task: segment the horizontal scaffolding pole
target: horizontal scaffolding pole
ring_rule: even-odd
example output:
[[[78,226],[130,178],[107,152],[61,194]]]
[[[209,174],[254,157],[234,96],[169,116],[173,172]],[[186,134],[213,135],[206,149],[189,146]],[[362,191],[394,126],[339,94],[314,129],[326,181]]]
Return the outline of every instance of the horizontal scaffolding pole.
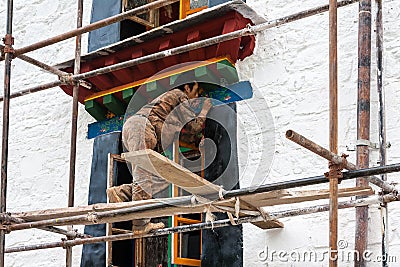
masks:
[[[322,157],[330,161],[335,164],[342,165],[345,169],[350,170],[357,170],[356,166],[352,163],[348,162],[342,157],[317,144],[300,134],[292,130],[287,130],[286,133],[286,137],[290,140],[301,146]]]
[[[231,40],[243,36],[254,35],[259,32],[275,27],[327,11],[329,9],[329,5],[318,7],[264,23],[254,26],[249,26],[243,29],[210,38],[159,52],[138,58],[119,63],[87,72],[77,75],[70,76],[71,81],[77,82],[77,81],[90,78],[122,69],[145,63],[166,57],[183,53],[200,48]],[[15,93],[10,96],[12,98],[18,97],[24,95],[62,85],[62,81],[55,81],[53,82],[38,86]],[[338,7],[346,6],[358,2],[358,0],[345,0],[338,3]],[[0,101],[3,101],[3,97],[0,97]]]
[[[342,157],[334,153],[333,153],[303,136],[299,134],[292,130],[288,130],[286,133],[286,137],[290,140],[300,145],[314,153],[330,161],[335,164],[339,164],[343,166],[343,168],[350,170],[355,170],[358,168],[353,163],[349,162]],[[383,189],[386,192],[391,192],[396,190],[394,186],[379,178],[380,177],[370,176],[365,179]]]
[[[141,6],[133,9],[105,19],[98,21],[83,27],[78,28],[45,40],[36,43],[19,49],[16,49],[14,53],[15,56],[19,56],[26,53],[51,45],[88,32],[104,27],[123,20],[128,18],[133,15],[136,15],[148,12],[153,9],[156,9],[176,2],[180,0],[159,0]]]
[[[69,231],[59,228],[51,226],[46,226],[48,227],[44,227],[38,228],[38,229],[54,233],[65,235],[66,237],[75,238],[86,238],[91,237],[90,235],[82,234],[76,231]],[[11,215],[5,214],[6,215],[2,214],[4,215],[0,215],[0,220],[4,222],[21,223],[25,223],[26,221],[22,219],[10,216]]]
[[[251,193],[259,193],[277,190],[285,189],[289,189],[297,187],[313,185],[325,183],[329,182],[327,178],[323,175],[318,176],[310,177],[300,179],[264,185],[229,191],[224,195],[225,198],[241,196]],[[360,177],[368,176],[377,175],[385,173],[400,172],[400,162],[395,164],[368,168],[343,172],[343,176],[342,180],[348,180]],[[393,186],[390,187],[390,192],[397,194],[397,189]],[[380,181],[375,181],[377,186],[381,185]]]
[[[188,196],[177,199],[171,199],[168,203],[162,202],[139,206],[124,208],[118,210],[97,212],[90,212],[89,214],[70,216],[65,216],[61,218],[50,219],[11,225],[5,225],[8,231],[21,230],[46,226],[55,226],[73,224],[77,225],[82,224],[99,224],[104,223],[107,218],[112,218],[112,220],[117,221],[119,216],[129,215],[133,213],[142,212],[152,210],[161,210],[171,206],[188,205],[192,204],[191,196]],[[224,193],[224,198],[238,197],[258,193],[262,193],[276,190],[287,189],[304,186],[326,183],[329,180],[323,175],[289,181],[281,182],[253,187],[228,191]],[[347,180],[367,176],[400,171],[400,164],[394,164],[392,165],[382,166],[345,172],[343,172],[343,180]],[[218,199],[218,196],[207,196],[211,199]],[[390,191],[395,195],[397,195],[397,190]]]
[[[6,248],[5,252],[10,253],[35,250],[61,247],[63,248],[86,244],[134,239],[146,237],[152,237],[166,235],[176,233],[180,233],[205,229],[211,229],[229,226],[233,225],[229,219],[228,219],[211,222],[201,223],[161,229],[145,235],[135,235],[132,233],[98,237],[94,237],[67,241],[68,240],[63,241],[40,244]],[[329,211],[329,205],[318,205],[316,206],[273,212],[268,214],[272,219],[276,219],[304,215],[314,213]],[[400,200],[391,194],[383,196],[374,196],[367,198],[342,202],[339,203],[339,208],[342,209],[348,208],[382,203],[382,201],[390,202]],[[237,219],[234,219],[235,223],[238,224],[257,222],[264,221],[263,216],[251,216]]]
[[[68,75],[68,73],[60,70],[52,66],[46,64],[42,62],[25,55],[21,55],[16,58],[18,58],[24,61],[40,68],[50,73],[52,73],[61,77],[62,76]],[[0,45],[0,50],[4,49],[4,45]]]

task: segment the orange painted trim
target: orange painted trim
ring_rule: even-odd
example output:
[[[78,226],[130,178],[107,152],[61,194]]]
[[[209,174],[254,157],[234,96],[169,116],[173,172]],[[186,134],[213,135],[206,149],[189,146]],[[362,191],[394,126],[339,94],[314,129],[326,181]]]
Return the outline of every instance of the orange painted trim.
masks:
[[[201,260],[190,259],[184,258],[175,258],[173,264],[174,264],[190,266],[201,266]]]
[[[159,75],[155,75],[149,78],[144,79],[123,85],[110,89],[95,93],[85,98],[84,102],[105,96],[111,94],[115,93],[120,92],[133,87],[137,87],[147,83],[160,80],[178,74],[195,69],[199,67],[206,66],[225,60],[229,61],[233,66],[235,65],[229,57],[220,57],[207,60],[194,63],[190,65],[173,70],[162,73]]]
[[[195,13],[205,9],[209,7],[207,5],[205,6],[193,9],[190,8],[190,0],[180,0],[180,10],[179,19],[183,19],[187,17],[187,16]]]
[[[201,11],[209,7],[205,6],[202,6],[204,7],[200,7],[195,9],[189,9],[186,13],[186,15],[190,15]]]
[[[177,223],[190,224],[201,223],[201,221],[200,220],[196,220],[182,217],[178,217],[177,215]]]

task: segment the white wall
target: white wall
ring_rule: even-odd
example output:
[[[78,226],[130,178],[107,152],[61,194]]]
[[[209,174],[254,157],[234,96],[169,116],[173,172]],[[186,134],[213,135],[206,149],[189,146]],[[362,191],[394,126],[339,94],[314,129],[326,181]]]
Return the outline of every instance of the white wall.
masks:
[[[292,129],[329,149],[328,114],[328,33],[328,12],[265,31],[257,37],[257,45],[254,55],[237,64],[242,80],[251,80],[265,99],[256,98],[238,105],[239,118],[243,117],[243,111],[248,114],[249,104],[254,108],[256,118],[260,118],[260,114],[266,112],[265,102],[268,106],[274,120],[275,150],[264,153],[267,161],[273,160],[272,165],[261,167],[264,173],[269,171],[266,182],[275,182],[320,175],[327,171],[326,161],[286,139],[285,130]],[[283,219],[285,229],[263,231],[251,225],[244,225],[244,242],[245,266],[327,266],[329,262],[280,262],[276,255],[271,262],[271,250],[291,252],[317,251],[320,259],[328,247],[329,223],[327,212]],[[349,160],[355,163],[355,152],[346,150],[346,145],[354,144],[356,139],[357,59],[358,4],[350,6],[338,10],[339,110],[339,151],[350,155]],[[400,146],[398,133],[399,127],[399,103],[400,49],[398,42],[400,26],[398,22],[400,3],[395,1],[383,1],[384,33],[384,86],[387,98],[387,139],[393,145],[388,151],[388,163],[400,162],[398,152]],[[328,3],[328,1],[285,1],[251,0],[246,2],[261,15],[268,19],[276,19],[300,11]],[[248,149],[246,143],[248,139],[258,140],[260,135],[241,127],[239,132],[241,179],[242,185],[248,185],[259,162],[248,160],[255,153],[261,154],[261,145]],[[347,252],[354,248],[355,218],[355,209],[339,210],[339,239],[347,242],[348,248],[341,250]],[[378,207],[374,206],[370,208],[368,249],[373,251],[372,259],[380,254],[380,213]],[[400,205],[393,203],[390,207],[390,236],[390,255],[397,256],[397,262],[400,262],[400,236],[398,230]],[[378,143],[377,126],[377,107],[375,49],[375,37],[373,33],[371,101],[371,140]],[[376,166],[379,156],[376,150],[371,151],[370,164]],[[288,205],[283,207],[275,207],[266,210],[286,210],[300,205]],[[339,266],[354,266],[351,262],[339,261]],[[397,174],[389,175],[389,181],[399,181]],[[340,187],[352,186],[354,182],[341,183]],[[266,254],[259,254],[269,249],[269,259],[265,260]],[[381,266],[381,263],[374,262],[367,266]],[[311,188],[328,188],[328,185],[321,185]],[[272,141],[264,141],[271,146]],[[303,206],[312,204],[307,202]]]
[[[327,148],[328,141],[328,14],[322,14],[270,30],[257,36],[257,46],[254,55],[237,64],[242,80],[251,80],[258,89],[255,98],[238,106],[239,118],[243,123],[240,129],[239,149],[242,175],[242,186],[264,182],[274,182],[322,174],[327,168],[325,161],[284,139],[286,129],[294,129]],[[9,174],[7,211],[23,211],[66,206],[67,202],[71,111],[71,99],[58,88],[11,100]],[[267,266],[259,259],[259,255],[267,245],[269,250],[303,251],[313,249],[322,252],[328,248],[328,213],[322,213],[281,220],[285,223],[285,229],[262,231],[249,224],[244,226],[244,238],[245,266]],[[339,143],[341,152],[346,152],[346,145],[354,144],[356,137],[357,59],[357,5],[339,9],[339,50],[340,126]],[[14,27],[15,49],[72,29],[76,26],[76,3],[62,0],[35,0],[27,4],[22,1],[14,1]],[[384,1],[385,49],[384,82],[387,98],[387,119],[388,139],[392,145],[388,152],[389,163],[399,162],[400,138],[397,134],[400,118],[399,101],[400,49],[397,43],[400,30],[398,21],[400,2],[394,1]],[[90,174],[92,141],[86,139],[86,125],[94,120],[80,107],[77,168],[76,205],[87,204],[88,179]],[[317,0],[297,1],[284,1],[254,0],[247,3],[268,19],[277,18],[326,3]],[[15,253],[6,255],[6,266],[63,266],[65,259],[63,249],[50,249],[45,251]],[[11,83],[13,92],[56,79],[53,75],[47,74],[16,58],[13,62]],[[51,65],[74,57],[74,39],[56,45],[28,54]],[[6,247],[58,241],[60,236],[33,230],[13,233],[7,236]],[[390,204],[390,255],[400,255],[400,235],[397,228],[399,224],[399,204]],[[353,210],[340,210],[339,239],[346,240],[353,248],[355,216]],[[375,207],[370,207],[369,247],[378,255],[380,236],[379,210]],[[375,91],[375,65],[372,71],[372,106],[371,139],[377,143],[377,97]],[[0,7],[0,30],[5,33],[6,0]],[[84,24],[89,22],[91,1],[85,1]],[[74,247],[74,266],[79,266],[81,247]],[[291,263],[269,262],[268,266],[292,266]],[[371,165],[376,165],[378,154],[374,150],[371,155]],[[268,124],[261,127],[255,121],[249,120],[253,116]],[[355,152],[348,152],[353,163],[355,158]],[[293,266],[312,266],[310,263],[301,263]],[[327,266],[326,262],[313,264],[313,266]],[[389,180],[398,180],[396,175],[390,175]],[[85,53],[87,41],[85,35],[83,49]],[[260,167],[253,181],[256,167]],[[4,68],[4,62],[0,62],[0,69]],[[342,183],[342,187],[352,183]],[[1,81],[4,72],[0,71]],[[368,266],[381,266],[377,263]]]
[[[68,199],[69,155],[71,124],[72,97],[67,96],[59,87],[11,100],[9,153],[7,203],[7,211],[11,212],[33,210],[67,206]],[[13,29],[15,40],[15,48],[19,48],[76,28],[76,21],[77,1],[47,0],[37,0],[33,1],[14,1],[14,18]],[[76,190],[75,205],[86,205],[91,162],[92,146],[92,140],[86,140],[87,124],[93,120],[80,104],[79,112],[77,160],[76,169]],[[65,262],[65,251],[61,248],[9,254],[6,255],[6,266],[63,266]],[[12,61],[11,91],[15,92],[58,79],[55,75],[48,74],[21,60],[17,59]],[[27,54],[50,65],[74,58],[75,40],[71,39],[58,44]],[[62,236],[37,230],[12,232],[6,239],[6,247],[59,241]],[[5,33],[6,11],[6,1],[2,1],[0,8],[0,32],[3,37]],[[88,25],[90,13],[91,1],[85,1],[84,12],[84,23]],[[81,246],[73,248],[74,258],[74,266],[79,266]],[[4,73],[4,62],[0,62],[0,79],[3,83]],[[87,38],[85,35],[83,43],[83,52],[87,51]],[[83,227],[78,227],[81,232]]]

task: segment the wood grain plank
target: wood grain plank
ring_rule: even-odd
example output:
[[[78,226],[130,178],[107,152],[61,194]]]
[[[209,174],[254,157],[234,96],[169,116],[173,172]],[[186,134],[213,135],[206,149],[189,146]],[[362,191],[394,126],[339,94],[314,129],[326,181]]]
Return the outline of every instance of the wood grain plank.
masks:
[[[120,155],[127,161],[148,171],[189,192],[196,195],[201,195],[218,194],[220,187],[211,183],[205,179],[193,173],[189,170],[172,161],[153,150],[148,149],[144,150],[124,153]]]

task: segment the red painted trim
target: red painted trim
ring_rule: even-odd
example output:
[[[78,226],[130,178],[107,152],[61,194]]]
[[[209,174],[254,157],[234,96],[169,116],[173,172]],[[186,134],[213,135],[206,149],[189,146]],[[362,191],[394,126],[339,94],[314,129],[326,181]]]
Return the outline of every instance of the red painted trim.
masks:
[[[202,23],[192,27],[183,29],[180,31],[172,33],[167,33],[161,37],[123,49],[114,53],[85,62],[82,62],[81,71],[86,72],[100,67],[109,65],[113,62],[121,62],[151,54],[167,49],[184,45],[190,42],[206,39],[243,28],[252,21],[245,18],[234,10],[224,15]],[[100,75],[88,80],[100,91],[105,90],[148,78],[160,71],[177,64],[198,60],[206,60],[222,56],[228,56],[235,62],[252,54],[256,39],[252,36],[240,38],[219,44],[195,50],[190,52],[168,57],[152,62],[146,63],[133,67],[111,73]],[[89,95],[93,94],[93,90],[82,88],[80,91],[79,101],[83,104],[83,99]],[[72,89],[67,86],[60,86],[68,95],[72,95]]]

